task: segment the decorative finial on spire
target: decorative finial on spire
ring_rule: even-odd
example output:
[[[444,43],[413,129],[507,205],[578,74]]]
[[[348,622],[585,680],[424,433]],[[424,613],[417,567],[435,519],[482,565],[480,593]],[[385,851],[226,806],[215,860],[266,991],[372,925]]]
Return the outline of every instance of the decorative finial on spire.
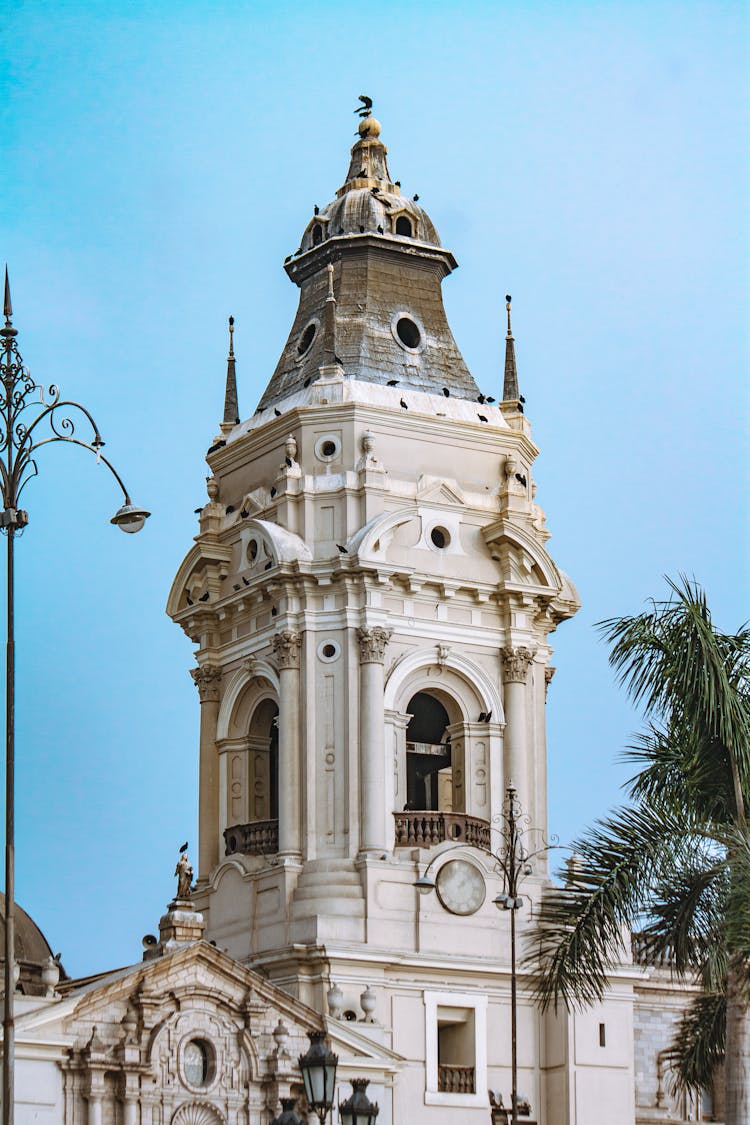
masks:
[[[332,263],[328,263],[327,268],[328,291],[325,304],[324,313],[323,358],[324,365],[332,365],[338,362],[336,355],[336,301],[334,291],[334,268]]]
[[[507,325],[503,397],[503,403],[513,403],[516,410],[521,411],[516,362],[514,342],[511,325],[511,296],[506,294]]]
[[[353,111],[362,118],[370,116],[373,102],[371,98],[367,95],[362,94],[358,96],[358,101],[363,103]]]
[[[0,330],[0,334],[6,341],[5,347],[10,349],[12,338],[17,335],[17,331],[12,324],[12,307],[9,282],[8,268],[6,263],[5,269],[4,292],[4,307],[3,311],[5,318],[5,326]]]
[[[221,430],[223,434],[229,433],[240,420],[239,415],[235,359],[233,345],[234,317],[230,315],[228,319],[229,329],[229,347],[227,363],[227,371],[224,408]]]
[[[4,291],[4,315],[7,321],[9,322],[12,315],[12,307],[9,282],[8,268],[6,263],[5,268]]]

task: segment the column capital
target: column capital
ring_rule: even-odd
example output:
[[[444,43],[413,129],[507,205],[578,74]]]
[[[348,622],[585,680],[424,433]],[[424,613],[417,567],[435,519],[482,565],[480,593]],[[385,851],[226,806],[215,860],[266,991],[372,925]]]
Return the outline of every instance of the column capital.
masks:
[[[209,701],[216,702],[220,699],[219,686],[223,670],[218,665],[204,664],[189,671],[198,690],[201,704]]]
[[[507,648],[501,649],[504,671],[504,681],[512,683],[525,683],[529,666],[533,659],[533,652],[524,646],[516,648]]]
[[[362,627],[358,629],[358,637],[360,648],[360,663],[383,663],[386,648],[393,631],[379,626],[374,627]]]
[[[301,639],[300,634],[287,630],[274,635],[272,642],[274,653],[278,663],[279,669],[299,669]]]
[[[545,699],[546,699],[549,686],[551,682],[556,671],[556,667],[551,665],[547,665],[544,670],[545,684]]]

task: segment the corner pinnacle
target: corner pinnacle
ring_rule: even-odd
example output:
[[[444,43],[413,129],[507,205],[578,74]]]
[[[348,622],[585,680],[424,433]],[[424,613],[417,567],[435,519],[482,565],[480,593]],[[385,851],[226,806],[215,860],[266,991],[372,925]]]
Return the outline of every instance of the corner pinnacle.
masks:
[[[228,433],[240,420],[239,415],[235,359],[233,345],[234,317],[230,315],[228,319],[229,329],[229,348],[227,362],[227,373],[223,417],[221,425],[222,433]]]

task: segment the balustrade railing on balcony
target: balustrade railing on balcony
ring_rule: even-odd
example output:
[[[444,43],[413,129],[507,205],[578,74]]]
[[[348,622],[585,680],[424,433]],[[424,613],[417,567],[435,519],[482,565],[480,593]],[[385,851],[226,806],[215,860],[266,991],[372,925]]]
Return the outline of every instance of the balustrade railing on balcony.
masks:
[[[278,819],[272,819],[231,826],[226,829],[224,833],[226,855],[238,854],[257,855],[275,854],[278,850]]]
[[[490,826],[487,821],[463,813],[415,810],[394,813],[395,821],[395,843],[397,847],[415,847],[430,848],[446,841],[454,841],[484,849],[490,848]]]
[[[438,1091],[457,1094],[475,1094],[475,1068],[471,1066],[464,1066],[448,1064],[438,1064]]]

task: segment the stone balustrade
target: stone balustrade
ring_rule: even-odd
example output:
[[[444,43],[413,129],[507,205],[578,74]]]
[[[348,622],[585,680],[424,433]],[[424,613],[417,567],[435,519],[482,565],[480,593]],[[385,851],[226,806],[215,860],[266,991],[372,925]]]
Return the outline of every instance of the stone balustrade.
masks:
[[[272,819],[231,826],[224,831],[225,847],[226,856],[234,854],[259,855],[276,854],[279,849],[279,825],[277,819]]]
[[[490,824],[485,820],[462,813],[450,812],[409,810],[395,813],[395,847],[413,847],[430,848],[446,841],[455,841],[486,850],[490,848]]]
[[[475,1067],[467,1066],[448,1064],[438,1064],[438,1091],[457,1094],[475,1094]]]

